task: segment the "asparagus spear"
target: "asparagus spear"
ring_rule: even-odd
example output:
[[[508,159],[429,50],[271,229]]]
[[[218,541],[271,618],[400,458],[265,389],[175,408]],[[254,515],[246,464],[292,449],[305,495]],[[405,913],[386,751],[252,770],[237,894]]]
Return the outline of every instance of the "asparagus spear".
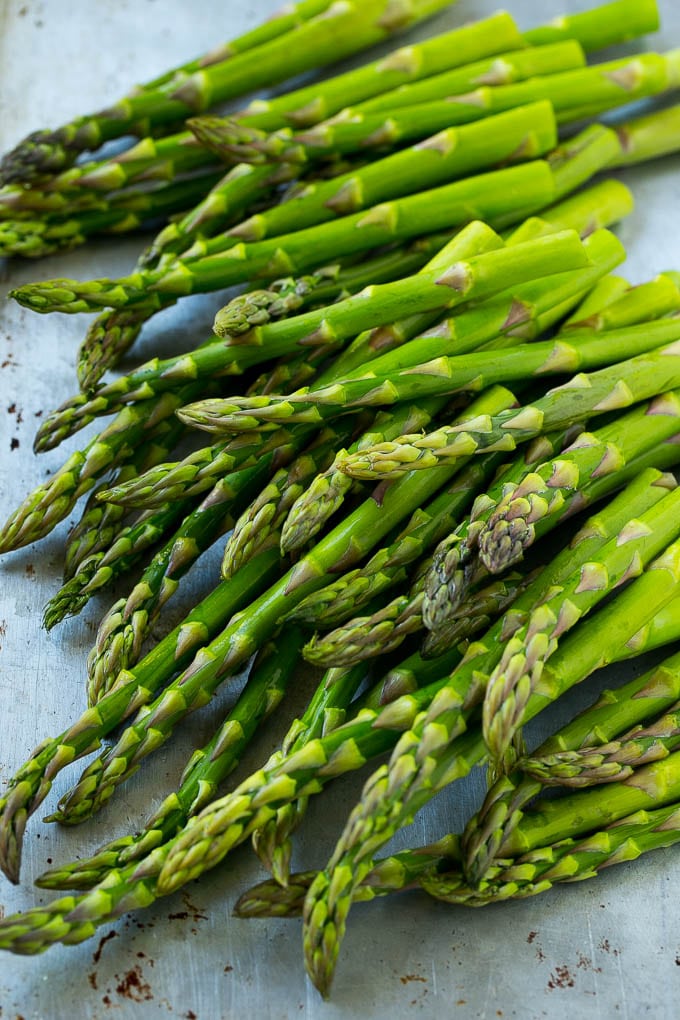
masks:
[[[271,783],[271,794],[285,802],[290,797],[296,797],[306,790],[311,775],[316,774],[318,781],[365,763],[369,745],[359,741],[359,732],[347,725],[329,735],[328,741],[307,748],[306,753],[291,759],[270,776],[259,773],[247,780],[231,795],[213,803],[188,827],[169,857],[163,880],[163,888],[175,887],[217,864],[248,828],[254,815],[265,821],[273,800],[266,795],[267,784]],[[625,497],[618,497],[580,533],[578,540],[560,554],[525,593],[512,612],[518,620],[556,584],[562,583],[597,551],[611,533],[615,533],[634,515],[662,500],[674,482],[657,471],[648,471],[631,486]],[[469,653],[450,678],[446,677],[433,685],[432,690],[402,696],[382,711],[378,720],[372,719],[364,732],[376,740],[393,728],[409,729],[423,705],[428,704],[433,692],[442,689],[447,692],[459,676],[461,696],[468,696],[466,704],[474,704],[484,686],[483,680],[475,680],[480,663],[487,673],[500,654],[499,640],[505,631],[501,621]],[[293,778],[293,791],[285,780],[285,776]],[[442,704],[451,699],[447,693],[441,696]],[[350,738],[342,753],[344,738]],[[469,697],[471,685],[476,694]]]
[[[255,599],[246,612],[237,615],[219,636],[198,655],[191,667],[170,684],[156,701],[146,707],[113,748],[89,766],[74,789],[60,802],[58,820],[76,822],[94,812],[109,799],[115,789],[148,753],[167,739],[175,725],[188,713],[206,702],[220,683],[239,669],[270,634],[274,628],[304,596],[326,584],[335,572],[360,560],[401,520],[443,485],[453,471],[414,475],[415,484],[409,479],[367,499],[261,596]],[[498,386],[481,397],[470,409],[505,406],[515,398]],[[153,741],[148,739],[151,727],[154,734]]]
[[[174,844],[181,856],[189,838],[199,836],[206,819],[227,823],[243,821],[230,827],[220,843],[206,847],[197,839],[202,861],[195,856],[191,862],[192,872],[178,873],[173,861],[172,880],[176,884],[194,877],[202,870],[218,862],[231,847],[272,816],[272,798],[258,797],[267,776],[258,773],[226,798],[215,802],[172,843],[156,850],[143,861],[108,876],[103,887],[83,897],[66,897],[44,910],[26,913],[21,921],[4,922],[6,937],[2,944],[17,951],[37,952],[60,940],[75,942],[88,937],[96,926],[135,906],[147,905],[165,890],[156,879]],[[406,695],[382,712],[380,723],[376,728],[374,715],[336,730],[321,742],[316,741],[269,777],[281,805],[305,792],[309,777],[318,776],[316,787],[312,782],[311,793],[332,776],[361,764],[373,752],[378,753],[395,741],[389,728],[409,726],[421,705],[429,702],[432,692]],[[620,527],[630,513],[634,514],[663,496],[664,487],[670,483],[657,472],[648,472],[628,495],[626,501],[615,501],[607,527]],[[568,575],[597,548],[605,533],[596,528],[584,533],[582,539],[553,573],[547,572],[545,580],[548,586]],[[572,665],[580,663],[582,650],[571,647]],[[293,786],[281,780],[287,776],[294,779]],[[57,918],[65,923],[57,925],[47,923]],[[216,838],[220,829],[215,825],[212,832]],[[532,595],[540,597],[540,589],[536,587]],[[207,849],[211,851],[209,861],[204,857]],[[564,645],[556,657],[564,653]],[[617,637],[624,638],[619,629]],[[256,799],[249,807],[247,801]]]
[[[329,628],[350,618],[354,611],[388,588],[400,583],[408,577],[409,567],[453,527],[462,509],[492,474],[499,462],[498,455],[492,455],[468,466],[424,508],[416,510],[403,530],[389,545],[376,552],[366,564],[347,573],[301,602],[287,619],[304,624]]]
[[[241,754],[261,721],[269,716],[279,704],[293,675],[302,641],[301,633],[292,627],[277,638],[277,642],[266,645],[256,659],[241,695],[207,745],[192,754],[184,770],[177,790],[168,796],[146,821],[138,833],[117,839],[98,850],[91,858],[48,871],[37,880],[42,888],[89,888],[104,879],[109,871],[145,857],[150,851],[168,841],[185,824],[187,819],[213,798],[219,786],[237,765]]]
[[[476,124],[441,131],[428,137],[428,132],[422,133],[418,144],[369,163],[358,169],[331,180],[307,184],[296,197],[247,219],[228,232],[239,241],[252,242],[283,235],[359,211],[382,202],[451,181],[494,166],[531,159],[544,154],[556,146],[556,125],[551,103],[529,104]]]
[[[466,429],[443,426],[435,432],[425,436],[403,436],[398,441],[384,444],[347,456],[341,463],[342,470],[351,476],[360,478],[397,477],[405,472],[445,463],[469,454],[496,449],[510,450],[543,432],[578,423],[591,415],[619,409],[653,396],[668,384],[658,371],[663,365],[665,375],[674,357],[675,343],[666,347],[595,372],[579,374],[572,380],[554,389],[531,405],[497,416],[495,420],[481,420]],[[675,399],[671,389],[673,382],[669,379],[669,390],[659,394],[653,405],[653,413],[662,413],[667,400],[670,407]],[[647,369],[654,365],[650,375]]]
[[[132,712],[153,698],[155,692],[179,669],[184,669],[193,659],[203,643],[217,633],[227,620],[257,592],[263,590],[279,571],[278,551],[270,547],[245,566],[237,578],[221,584],[208,596],[132,670],[121,673],[108,695],[84,713],[76,723],[60,735],[41,744],[8,785],[7,791],[0,801],[0,865],[12,882],[18,880],[23,833],[27,819],[48,794],[54,777],[63,767],[99,746],[100,740]]]
[[[435,77],[392,94],[390,106],[376,111],[349,108],[331,119],[298,133],[281,132],[277,139],[284,143],[281,155],[288,159],[320,159],[336,153],[348,154],[420,139],[445,129],[466,124],[540,100],[547,100],[553,105],[558,123],[563,124],[599,114],[646,96],[657,95],[677,86],[679,57],[676,50],[663,54],[645,54],[593,66],[540,76],[506,85],[484,85],[457,95],[446,90],[446,75],[441,82]],[[611,154],[612,163],[619,157]],[[276,146],[276,137],[269,144]]]
[[[305,272],[327,259],[368,250],[384,244],[456,226],[478,218],[494,224],[512,219],[518,219],[549,204],[555,196],[555,177],[546,162],[540,160],[484,174],[380,205],[371,209],[284,236],[250,244],[237,244],[220,254],[174,264],[166,270],[160,269],[115,281],[65,282],[25,285],[12,293],[15,298],[37,311],[98,311],[104,307],[120,308],[146,300],[149,292],[176,297],[235,284],[260,277],[277,278],[285,274]]]
[[[400,402],[480,390],[497,382],[509,384],[528,378],[570,373],[578,369],[593,368],[635,356],[658,347],[660,338],[680,337],[680,323],[661,321],[657,331],[649,324],[601,333],[594,331],[575,331],[568,342],[565,333],[553,340],[518,345],[502,353],[493,350],[454,357],[442,357],[402,370],[388,370],[389,355],[382,357],[380,366],[350,380],[340,380],[323,388],[278,396],[243,398],[214,398],[183,406],[177,413],[184,423],[218,434],[230,431],[237,433],[269,427],[273,424],[319,424],[360,407],[389,406]],[[507,250],[514,254],[517,248]]]
[[[45,449],[87,424],[97,415],[111,413],[123,403],[175,389],[184,381],[200,379],[209,375],[237,373],[252,365],[282,354],[315,345],[338,345],[361,330],[394,320],[405,305],[415,312],[444,310],[536,277],[588,265],[588,256],[575,232],[564,231],[511,249],[490,252],[454,263],[448,270],[421,274],[388,284],[375,286],[330,307],[257,328],[227,344],[220,342],[204,345],[192,353],[165,360],[154,359],[126,377],[119,378],[101,389],[89,400],[84,394],[73,398],[44,420],[36,438],[36,449]]]
[[[585,59],[581,46],[572,39],[564,43],[517,50],[490,57],[435,75],[430,75],[417,86],[402,86],[389,94],[395,98],[386,109],[398,109],[419,102],[418,93],[423,90],[429,95],[435,81],[438,87],[436,96],[458,96],[484,85],[498,86],[525,80],[539,74],[548,74],[583,66]],[[237,158],[254,164],[280,160],[302,165],[315,157],[314,144],[308,146],[304,144],[305,133],[300,134],[287,127],[269,134],[234,117],[205,117],[193,117],[189,122],[192,131],[205,146],[223,158]],[[334,122],[362,116],[375,105],[379,109],[384,108],[381,95],[374,100],[351,106],[327,122],[330,130]],[[394,129],[387,119],[384,138],[368,137],[367,148],[382,148],[400,140],[392,137]],[[415,125],[412,129],[411,139],[419,138]],[[403,92],[407,101],[401,100]]]
[[[334,61],[375,43],[434,13],[446,5],[440,0],[410,0],[397,10],[391,0],[371,0],[360,7],[348,0],[339,0],[282,35],[271,37],[257,47],[257,59],[250,49],[215,64],[209,64],[177,80],[173,78],[152,89],[126,98],[100,113],[78,118],[56,131],[35,132],[3,158],[1,182],[31,181],[41,174],[53,172],[71,164],[79,152],[97,147],[107,140],[138,131],[141,123],[146,133],[150,127],[176,122],[209,106],[264,86],[269,86],[309,69]]]
[[[175,394],[167,394],[160,400],[141,401],[133,407],[124,407],[110,424],[81,450],[72,454],[44,485],[38,486],[10,516],[0,532],[0,552],[5,552],[22,547],[48,534],[71,510],[80,496],[92,490],[101,476],[119,463],[128,461],[136,445],[193,393],[198,394],[198,388],[189,386],[181,389]]]

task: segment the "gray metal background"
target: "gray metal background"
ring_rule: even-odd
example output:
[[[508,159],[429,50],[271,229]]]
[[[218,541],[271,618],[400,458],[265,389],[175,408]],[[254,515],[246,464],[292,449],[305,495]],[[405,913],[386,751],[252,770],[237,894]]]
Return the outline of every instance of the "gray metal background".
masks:
[[[331,1002],[323,1005],[303,975],[298,923],[235,921],[229,914],[236,893],[264,876],[249,848],[243,848],[215,872],[144,913],[106,927],[94,939],[76,948],[57,947],[41,958],[0,957],[0,1015],[4,1018],[150,1018],[165,1015],[213,1020],[242,1016],[276,1020],[298,1016],[327,1020],[421,1016],[550,1018],[677,1017],[680,980],[680,926],[677,903],[680,857],[671,849],[606,873],[595,882],[563,887],[537,898],[476,911],[453,909],[413,894],[353,909]],[[250,26],[271,11],[271,1],[99,0],[0,0],[0,150],[5,150],[29,130],[54,124],[113,100],[130,86]],[[0,568],[0,784],[6,781],[37,741],[60,730],[83,709],[84,658],[108,598],[95,600],[84,615],[48,635],[40,627],[41,608],[58,587],[65,524],[43,543],[5,558]],[[4,517],[25,494],[61,464],[60,450],[35,459],[29,451],[38,417],[74,392],[74,356],[88,320],[81,316],[40,317],[3,300],[7,289],[18,282],[58,276],[115,276],[132,266],[140,240],[99,241],[67,257],[0,267],[0,516]],[[192,743],[206,739],[237,687],[191,720],[177,740],[153,757],[98,818],[80,829],[60,829],[33,819],[28,826],[21,888],[0,885],[0,908],[9,913],[50,899],[30,885],[48,863],[91,852],[104,841],[133,828],[174,784]],[[626,274],[636,283],[667,267],[680,268],[678,158],[625,174],[637,197],[637,210],[618,230],[630,253]],[[360,787],[356,777],[339,783],[315,804],[299,837],[297,866],[322,865]],[[190,301],[154,322],[134,356],[180,349],[184,336],[203,338],[219,301],[212,297]],[[480,775],[441,798],[400,839],[400,845],[422,843],[462,824],[482,791]],[[509,6],[525,28],[563,11],[591,6],[583,0],[514,0]],[[495,10],[494,0],[464,0],[417,34],[441,30]],[[666,47],[680,44],[680,12],[676,0],[662,0],[664,34],[642,45]],[[215,556],[191,576],[194,592],[204,591],[219,569]],[[263,759],[281,734],[272,726],[243,767]],[[48,808],[78,773],[72,768],[56,782]],[[170,605],[162,630],[178,620],[182,605]],[[310,678],[300,677],[297,699],[303,702]],[[560,710],[564,716],[584,699],[581,694]]]

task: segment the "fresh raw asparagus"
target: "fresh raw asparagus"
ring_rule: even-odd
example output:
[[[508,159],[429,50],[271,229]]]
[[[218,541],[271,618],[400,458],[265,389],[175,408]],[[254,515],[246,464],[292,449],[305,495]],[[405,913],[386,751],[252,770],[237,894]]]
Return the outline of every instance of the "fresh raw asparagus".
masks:
[[[417,94],[424,89],[426,96],[458,96],[484,85],[498,86],[525,80],[539,74],[550,74],[583,66],[585,62],[582,48],[577,42],[570,40],[556,45],[528,48],[490,57],[426,79],[417,86],[403,86],[391,93],[395,97],[387,109],[398,109],[420,102]],[[236,118],[196,117],[189,121],[190,128],[205,146],[224,158],[237,158],[249,163],[280,161],[304,164],[315,157],[314,138],[321,134],[326,125],[331,140],[334,123],[352,119],[357,123],[375,104],[382,109],[382,95],[373,100],[345,110],[310,132],[311,146],[304,143],[305,133],[296,133],[289,126],[269,134]],[[384,148],[401,141],[409,141],[424,137],[410,120],[410,130],[400,139],[398,122],[395,126],[386,120],[382,139],[379,133],[364,140],[362,148]],[[322,155],[336,150],[322,145]],[[435,82],[439,89],[434,91]]]
[[[13,292],[14,297],[34,310],[76,312],[127,307],[148,299],[149,293],[179,297],[264,277],[269,279],[306,272],[328,259],[376,248],[382,245],[461,225],[477,218],[495,225],[517,220],[550,204],[556,195],[555,176],[547,162],[539,160],[480,175],[383,204],[371,209],[284,236],[247,244],[236,244],[220,254],[171,264],[168,268],[139,273],[117,281],[63,281],[26,285]]]
[[[349,0],[338,0],[281,35],[270,37],[257,47],[257,57],[250,48],[219,63],[210,63],[196,70],[121,100],[107,110],[77,119],[55,131],[35,132],[3,158],[1,182],[31,181],[42,174],[52,173],[72,164],[80,151],[97,148],[106,141],[126,134],[145,133],[159,125],[175,123],[214,104],[278,82],[302,72],[334,61],[372,45],[447,6],[448,0],[409,0],[397,9],[392,0],[371,0],[360,7]]]
[[[260,722],[278,706],[293,675],[302,641],[301,633],[293,628],[277,638],[276,644],[268,644],[258,656],[241,695],[207,745],[193,753],[184,770],[178,789],[167,797],[145,822],[139,833],[115,840],[100,849],[90,858],[65,867],[53,869],[40,877],[37,882],[44,888],[88,888],[105,878],[108,872],[143,858],[156,847],[166,842],[183,826],[188,818],[211,800],[219,786],[236,766],[241,754]]]
[[[165,360],[154,359],[128,376],[120,378],[99,390],[91,399],[81,393],[44,420],[36,439],[36,449],[45,449],[87,424],[97,415],[112,413],[124,403],[177,389],[183,383],[214,375],[238,373],[265,360],[312,346],[340,345],[362,330],[393,321],[406,306],[414,312],[445,310],[467,301],[486,296],[513,284],[588,265],[588,255],[574,231],[564,231],[526,244],[487,253],[454,263],[448,270],[418,274],[400,281],[367,288],[359,294],[322,310],[310,312],[256,329],[226,344],[218,341],[200,347],[192,353]]]
[[[387,366],[390,355],[383,356],[379,366],[352,380],[342,380],[320,389],[280,396],[210,399],[182,407],[177,413],[185,423],[216,434],[232,431],[237,433],[269,427],[273,424],[319,424],[360,407],[388,406],[400,402],[480,390],[496,383],[512,384],[528,378],[572,373],[577,370],[593,368],[632,357],[660,346],[657,338],[680,337],[680,322],[661,321],[657,332],[651,324],[603,332],[575,331],[568,340],[564,334],[553,340],[518,345],[502,353],[493,350],[454,357],[441,357],[414,367],[390,372]],[[517,248],[507,250],[514,254]]]
[[[181,838],[164,874],[164,883],[175,888],[216,864],[241,837],[254,815],[266,816],[269,812],[266,784],[271,781],[285,798],[283,775],[298,776],[293,792],[289,788],[288,795],[296,797],[303,793],[310,775],[322,768],[321,776],[336,774],[365,763],[367,746],[358,744],[355,731],[344,754],[336,753],[343,746],[341,740],[351,732],[347,726],[329,735],[329,742],[291,760],[270,777],[260,773],[247,780],[231,795],[207,807]],[[631,517],[663,499],[675,482],[657,471],[647,471],[628,491],[625,498],[618,497],[580,533],[578,541],[562,552],[525,593],[512,612],[518,620],[556,584],[563,583],[577,569],[591,558],[612,533],[616,533]],[[457,675],[465,674],[460,683],[461,698],[469,695],[471,685],[475,694],[467,700],[472,704],[483,694],[484,680],[475,680],[478,665],[484,662],[486,675],[501,653],[499,641],[505,630],[502,622],[494,626],[484,640],[476,644],[450,678],[445,677],[434,686],[447,692]],[[368,729],[375,739],[392,728],[409,729],[426,698],[423,692],[404,695],[383,710],[378,723],[372,717]],[[238,799],[248,791],[248,801]],[[446,704],[448,694],[442,694],[441,701]]]
[[[393,103],[379,112],[348,109],[331,119],[302,132],[278,135],[289,147],[282,150],[285,157],[315,159],[338,153],[348,154],[421,139],[437,132],[481,120],[492,115],[541,100],[550,101],[560,124],[580,120],[585,115],[594,116],[646,96],[657,95],[677,87],[680,70],[680,58],[676,50],[665,54],[645,54],[584,68],[536,77],[506,85],[484,85],[459,95],[446,91],[446,78],[441,85],[433,78],[393,93]],[[615,152],[611,157],[612,163],[619,158]]]
[[[88,767],[75,788],[60,803],[57,819],[75,823],[94,812],[108,800],[117,787],[144,757],[169,737],[175,725],[191,711],[205,704],[219,684],[239,670],[294,606],[312,591],[324,586],[338,570],[360,561],[394,526],[449,480],[453,471],[443,471],[417,475],[393,486],[377,499],[369,497],[260,597],[254,600],[247,611],[236,615],[222,633],[199,654],[190,668],[169,685],[156,701],[147,706],[114,747]],[[477,408],[506,406],[515,398],[507,391],[497,387],[481,396],[468,410],[474,413]],[[154,733],[154,740],[149,740],[150,727]]]

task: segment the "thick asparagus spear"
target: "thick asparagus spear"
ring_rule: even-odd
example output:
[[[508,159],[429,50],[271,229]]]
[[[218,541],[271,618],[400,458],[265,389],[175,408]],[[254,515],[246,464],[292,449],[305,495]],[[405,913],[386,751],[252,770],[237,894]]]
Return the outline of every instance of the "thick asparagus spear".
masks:
[[[177,80],[173,78],[157,87],[126,98],[100,113],[78,118],[55,131],[35,132],[4,157],[2,165],[2,182],[31,181],[41,174],[53,172],[71,164],[80,151],[96,148],[107,140],[138,131],[141,123],[146,134],[150,127],[176,122],[211,105],[277,82],[366,48],[432,14],[446,5],[444,0],[409,0],[397,9],[391,0],[369,0],[360,7],[348,0],[337,1],[281,35],[271,37],[257,47],[257,56],[248,49],[221,62],[207,65]]]
[[[397,109],[417,103],[419,90],[438,96],[458,96],[484,85],[497,86],[525,80],[539,74],[550,74],[583,66],[585,60],[581,46],[572,40],[563,43],[523,49],[486,58],[426,79],[417,87],[402,87],[389,94],[395,98],[386,109]],[[308,146],[298,139],[305,138],[286,126],[270,135],[234,117],[205,117],[192,118],[189,123],[192,130],[205,146],[224,158],[238,158],[254,164],[278,160],[304,164],[315,157],[314,144]],[[401,140],[397,136],[400,127],[385,120],[384,138],[377,136],[366,139],[363,147],[381,149]],[[330,133],[334,122],[360,117],[375,104],[382,109],[382,95],[345,111],[328,121]],[[418,129],[413,125],[402,141],[418,138]],[[434,81],[439,88],[434,92]]]
[[[659,346],[658,338],[680,337],[680,322],[659,321],[657,331],[650,324],[603,332],[575,331],[567,341],[565,333],[553,340],[521,344],[500,353],[495,350],[476,352],[458,357],[441,357],[406,369],[389,371],[389,354],[383,357],[379,366],[352,380],[341,380],[322,389],[304,391],[281,396],[242,398],[213,398],[186,405],[177,412],[181,420],[189,425],[219,434],[231,431],[238,433],[270,427],[274,424],[319,424],[360,407],[389,406],[400,402],[480,390],[495,383],[513,384],[524,379],[571,373],[579,369],[593,368],[636,356]]]
[[[397,477],[404,473],[448,462],[469,454],[497,449],[510,450],[544,432],[577,423],[593,415],[619,409],[659,394],[653,404],[653,413],[663,413],[666,403],[670,409],[677,399],[672,390],[674,377],[671,362],[675,357],[676,343],[671,343],[666,347],[595,372],[580,374],[567,383],[557,387],[531,405],[497,416],[495,420],[481,420],[466,429],[444,426],[426,436],[403,436],[398,441],[384,444],[347,456],[341,463],[341,469],[352,477],[366,478]],[[670,390],[659,393],[660,389],[668,384]],[[663,377],[659,370],[662,365],[664,370]]]
[[[564,231],[526,244],[487,253],[454,263],[446,270],[420,274],[388,284],[371,287],[330,307],[257,328],[227,344],[217,341],[200,347],[192,353],[165,360],[154,359],[128,376],[120,378],[99,390],[91,399],[80,393],[43,421],[36,439],[36,449],[46,449],[88,423],[96,416],[111,413],[123,404],[139,398],[140,393],[150,396],[178,389],[182,382],[219,374],[238,373],[253,365],[280,355],[315,346],[340,345],[363,329],[394,321],[406,307],[414,312],[444,310],[537,277],[589,265],[588,255],[574,231]]]
[[[284,275],[306,272],[325,260],[372,249],[384,244],[454,227],[478,218],[494,224],[517,220],[549,204],[555,197],[555,177],[548,163],[540,160],[488,173],[386,203],[359,213],[280,237],[249,244],[237,244],[221,254],[173,264],[167,268],[141,273],[116,281],[101,280],[82,283],[75,281],[26,285],[13,292],[13,297],[35,310],[76,312],[127,307],[148,299],[149,292],[175,297],[232,285],[261,277],[274,279]]]
[[[89,888],[105,878],[108,872],[144,858],[153,849],[169,840],[185,824],[187,819],[213,798],[219,786],[237,765],[241,754],[260,722],[274,711],[280,702],[293,675],[302,641],[300,631],[293,628],[277,636],[277,641],[264,647],[254,664],[242,693],[207,745],[192,754],[184,770],[177,790],[168,796],[146,821],[138,833],[117,839],[101,848],[91,857],[68,866],[54,869],[41,876],[37,881],[43,888]]]
[[[190,871],[178,872],[174,861],[171,871],[174,886],[217,863],[229,849],[270,818],[278,805],[284,804],[307,791],[310,777],[318,776],[308,793],[318,789],[318,785],[340,773],[362,764],[371,753],[377,753],[394,743],[394,734],[388,727],[408,727],[418,713],[419,705],[428,703],[432,693],[426,692],[419,696],[405,695],[382,712],[380,725],[372,726],[375,716],[345,726],[313,744],[274,772],[270,778],[276,790],[275,798],[258,797],[267,774],[259,773],[244,782],[234,793],[212,805],[175,840],[178,854],[184,854],[188,839],[194,839],[201,857],[194,855]],[[40,952],[55,941],[79,941],[91,935],[94,928],[133,906],[146,906],[164,891],[157,883],[157,877],[173,843],[160,847],[142,862],[108,876],[104,885],[85,897],[66,897],[45,910],[25,914],[21,921],[4,922],[6,935],[2,945],[15,951]],[[631,513],[635,514],[663,496],[665,481],[658,472],[648,472],[624,501],[614,502],[607,527],[620,527]],[[545,579],[547,586],[569,576],[573,569],[590,556],[603,540],[606,530],[596,528],[584,533],[582,540]],[[219,825],[212,826],[213,836],[206,845],[197,839],[207,819],[230,826],[219,842]],[[571,647],[572,667],[580,665],[582,650]],[[55,917],[64,921],[62,925],[48,924]],[[541,587],[535,587],[532,598],[540,597]],[[294,779],[292,789],[290,781],[282,782],[283,776]],[[622,641],[623,637],[620,629],[616,636]],[[562,647],[555,658],[565,653]]]
[[[433,133],[483,119],[493,114],[545,99],[553,105],[558,123],[567,123],[598,114],[647,96],[656,95],[677,87],[680,61],[677,50],[664,54],[645,54],[584,68],[544,75],[505,85],[484,85],[459,95],[446,91],[446,75],[441,83],[435,77],[393,93],[392,105],[377,112],[349,108],[331,119],[299,133],[281,132],[267,141],[272,149],[280,142],[282,157],[301,160],[319,159],[337,153],[349,154],[424,138]],[[613,153],[612,162],[619,158]]]
[[[266,783],[270,780],[285,798],[282,776],[298,777],[289,796],[296,797],[305,791],[311,773],[331,776],[365,762],[367,749],[352,730],[352,754],[338,754],[343,739],[351,733],[348,726],[334,732],[325,745],[307,749],[307,754],[292,759],[270,777],[260,773],[245,781],[233,795],[216,802],[205,810],[187,830],[179,842],[164,875],[164,884],[176,886],[216,864],[246,832],[254,814],[265,820],[268,813]],[[663,499],[674,482],[657,471],[648,471],[632,486],[624,498],[618,497],[580,533],[578,540],[560,554],[525,593],[511,612],[518,621],[556,584],[562,583],[597,551],[612,533],[616,533],[631,517]],[[466,696],[468,704],[474,704],[483,692],[484,681],[475,677],[486,675],[500,655],[500,640],[504,632],[504,623],[498,623],[476,644],[450,678],[446,677],[433,686],[446,692],[460,679],[461,703]],[[392,727],[409,729],[425,701],[425,693],[403,695],[382,711],[379,721],[371,720],[367,730],[376,738]],[[440,699],[443,707],[451,697],[445,692]],[[332,763],[331,767],[324,768],[323,763]],[[248,800],[239,797],[247,792]],[[631,624],[631,631],[639,629]]]
[[[221,634],[197,656],[192,666],[169,685],[158,699],[146,708],[113,748],[87,768],[79,783],[60,804],[58,819],[74,823],[94,812],[108,800],[116,788],[147,754],[167,739],[175,725],[191,711],[205,703],[220,683],[239,669],[293,607],[312,591],[324,586],[337,571],[360,560],[400,521],[449,480],[454,470],[415,475],[415,485],[408,479],[366,500],[250,606],[247,612],[237,614]],[[497,387],[485,394],[468,410],[474,413],[477,408],[505,406],[515,398],[507,391]],[[152,742],[148,738],[150,726],[155,734]]]

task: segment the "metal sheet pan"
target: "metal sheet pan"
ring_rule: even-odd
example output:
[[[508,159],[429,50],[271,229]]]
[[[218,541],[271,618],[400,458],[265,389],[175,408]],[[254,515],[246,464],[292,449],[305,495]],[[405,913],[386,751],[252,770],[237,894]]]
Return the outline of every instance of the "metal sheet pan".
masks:
[[[141,914],[103,928],[95,938],[75,948],[56,947],[40,958],[0,957],[0,1016],[54,1020],[115,1017],[119,1020],[172,1016],[211,1020],[251,1015],[259,1020],[422,1017],[611,1018],[676,1017],[680,992],[680,930],[675,883],[680,879],[680,855],[666,850],[581,885],[562,887],[538,898],[475,911],[454,910],[414,894],[354,909],[330,1005],[322,1003],[303,976],[298,923],[234,921],[229,911],[237,892],[263,876],[251,852],[245,847],[213,874]],[[138,81],[253,24],[270,11],[270,0],[236,2],[160,0],[70,0],[0,0],[0,150],[5,150],[28,131],[109,102]],[[43,543],[6,558],[0,566],[0,783],[5,782],[38,740],[61,729],[83,708],[84,662],[97,619],[109,600],[97,599],[83,616],[48,634],[40,628],[41,607],[57,588],[66,523]],[[133,264],[140,240],[98,241],[68,256],[0,268],[0,498],[2,515],[61,462],[59,450],[35,459],[29,450],[38,417],[74,391],[74,357],[86,323],[85,317],[37,316],[3,300],[7,290],[17,282],[57,276],[116,276]],[[175,783],[193,741],[205,739],[225,706],[224,696],[193,719],[178,739],[151,759],[105,811],[82,829],[60,829],[32,820],[27,833],[22,886],[0,885],[0,905],[7,914],[51,898],[32,887],[32,879],[49,864],[88,852],[115,835],[131,830]],[[680,267],[680,161],[672,158],[624,175],[636,194],[637,209],[618,231],[631,253],[625,272],[636,283],[668,267]],[[313,807],[298,840],[296,866],[315,866],[325,861],[364,776],[340,782]],[[461,825],[479,797],[484,779],[478,774],[442,798],[399,837],[399,845],[418,844]],[[214,297],[187,301],[179,311],[157,318],[135,356],[177,349],[187,334],[203,336],[220,301]],[[508,5],[524,27],[564,11],[589,7],[585,0],[514,0]],[[680,9],[674,0],[661,0],[665,30],[641,45],[667,47],[680,43]],[[439,30],[492,11],[496,0],[464,0],[433,23]],[[273,749],[281,730],[274,725],[257,743],[242,771]],[[214,556],[191,579],[193,591],[205,590],[219,566]],[[584,698],[579,692],[558,710],[566,718]],[[172,606],[158,631],[180,617],[181,606]],[[66,789],[67,775],[56,781],[50,804]],[[297,698],[303,701],[310,679],[301,676]]]

